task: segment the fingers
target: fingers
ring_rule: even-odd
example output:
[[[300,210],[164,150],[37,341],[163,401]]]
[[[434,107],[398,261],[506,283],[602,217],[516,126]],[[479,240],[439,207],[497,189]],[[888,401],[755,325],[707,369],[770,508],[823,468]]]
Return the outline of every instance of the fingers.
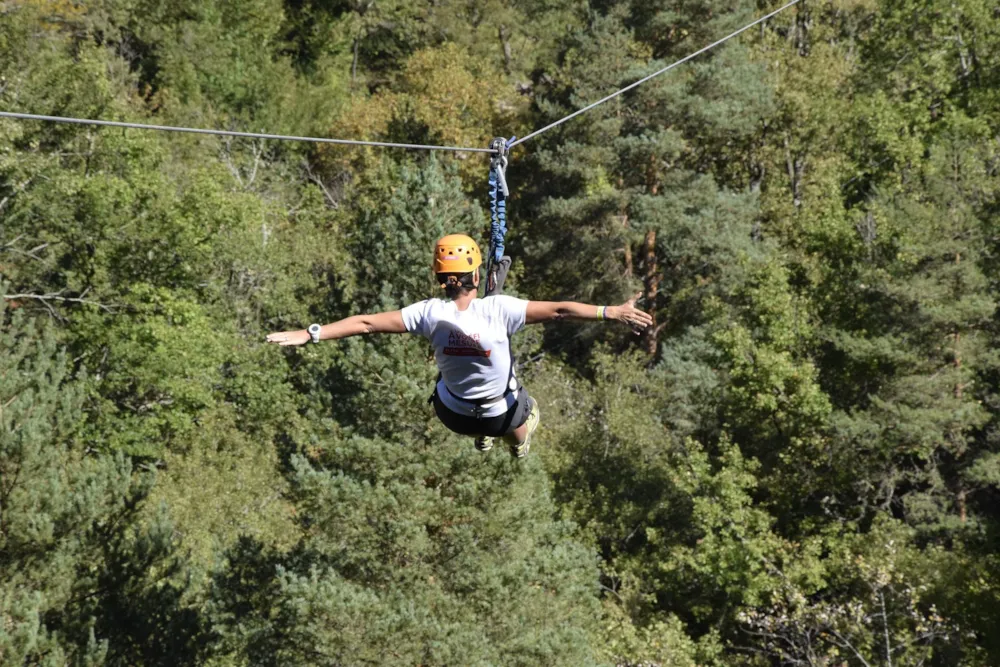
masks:
[[[625,320],[626,323],[633,327],[633,329],[643,330],[652,325],[653,321],[649,315],[641,311],[637,310],[629,313]]]
[[[640,291],[639,291],[632,297],[626,302],[626,305],[635,307],[634,306],[635,302],[642,296],[642,292]]]
[[[639,335],[654,323],[652,316],[645,312],[637,309],[633,305],[636,298],[642,294],[640,293],[628,301],[622,309],[620,319],[626,324],[630,326],[635,334]]]
[[[280,346],[290,346],[302,344],[304,342],[299,334],[302,332],[292,331],[287,332],[276,332],[267,335],[266,340],[269,343],[274,343]]]

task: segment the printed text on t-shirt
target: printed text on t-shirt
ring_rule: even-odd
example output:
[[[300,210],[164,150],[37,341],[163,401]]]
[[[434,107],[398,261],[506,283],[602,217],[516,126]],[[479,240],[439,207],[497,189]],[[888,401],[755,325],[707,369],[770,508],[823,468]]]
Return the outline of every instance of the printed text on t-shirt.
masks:
[[[443,351],[445,355],[454,356],[480,356],[489,358],[491,351],[483,349],[480,343],[480,334],[475,334],[469,335],[459,332],[450,330],[448,344]]]

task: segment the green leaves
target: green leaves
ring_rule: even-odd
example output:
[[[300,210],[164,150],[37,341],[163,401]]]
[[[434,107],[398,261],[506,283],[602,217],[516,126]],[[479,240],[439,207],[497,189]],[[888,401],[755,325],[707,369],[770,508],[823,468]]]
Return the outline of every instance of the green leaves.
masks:
[[[173,627],[176,655],[190,655],[186,641],[196,630],[181,610],[176,587],[151,583],[157,568],[171,568],[175,545],[171,526],[161,522],[147,531],[138,523],[136,509],[149,492],[149,474],[136,473],[125,456],[95,454],[78,441],[82,393],[79,382],[69,378],[66,355],[57,351],[52,328],[36,326],[19,312],[9,314],[0,309],[0,343],[6,354],[0,355],[0,547],[3,566],[0,578],[0,610],[6,625],[0,640],[5,659],[21,663],[67,660],[96,665],[107,659],[133,662],[163,650],[151,648],[160,637],[148,637],[155,622]]]
[[[593,564],[588,551],[572,539],[570,527],[547,518],[551,512],[541,470],[534,466],[522,470],[501,454],[482,459],[471,447],[455,447],[456,438],[443,438],[429,447],[409,448],[356,438],[340,444],[323,457],[327,470],[318,469],[302,459],[295,460],[294,496],[306,536],[288,556],[270,555],[249,545],[229,555],[235,569],[255,573],[249,588],[223,574],[217,581],[220,613],[216,627],[236,656],[273,655],[277,664],[310,664],[349,655],[354,660],[374,659],[376,653],[392,664],[410,664],[417,659],[435,663],[584,664],[591,662],[589,636],[597,611],[592,589]]]
[[[367,338],[293,349],[264,346],[264,333],[402,306],[438,293],[427,268],[429,247],[444,232],[465,232],[485,241],[485,163],[480,156],[400,153],[7,121],[0,128],[0,491],[0,662],[99,664],[656,664],[884,663],[903,664],[996,665],[998,473],[996,316],[1000,35],[991,2],[844,1],[800,4],[741,38],[535,139],[511,156],[511,287],[532,298],[612,303],[636,293],[657,324],[640,339],[621,327],[559,323],[519,335],[523,375],[544,416],[528,462],[512,463],[498,450],[484,457],[439,425],[425,402],[436,372],[424,341],[409,337]],[[31,0],[0,15],[0,103],[11,110],[298,134],[472,145],[543,126],[747,22],[753,11],[716,2],[337,2],[108,0],[86,4]]]

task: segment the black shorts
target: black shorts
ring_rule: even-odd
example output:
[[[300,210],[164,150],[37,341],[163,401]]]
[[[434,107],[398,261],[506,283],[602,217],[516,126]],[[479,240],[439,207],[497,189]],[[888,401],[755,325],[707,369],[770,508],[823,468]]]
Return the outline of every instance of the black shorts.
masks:
[[[518,397],[506,413],[495,417],[477,418],[456,413],[446,407],[435,392],[433,402],[436,414],[442,423],[453,432],[463,435],[475,436],[500,437],[508,434],[525,423],[529,415],[528,402],[528,394],[523,385],[518,391]]]

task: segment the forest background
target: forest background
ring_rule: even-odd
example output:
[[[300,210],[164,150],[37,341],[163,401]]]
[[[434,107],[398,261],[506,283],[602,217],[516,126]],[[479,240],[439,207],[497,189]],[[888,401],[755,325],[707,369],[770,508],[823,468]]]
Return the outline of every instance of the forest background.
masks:
[[[265,333],[404,305],[436,294],[427,261],[434,238],[456,230],[486,237],[486,156],[285,143],[0,120],[0,663],[7,665],[1000,665],[1000,326],[1000,9],[992,0],[804,0],[758,29],[516,148],[510,160],[510,294],[614,304],[636,291],[657,324],[639,339],[621,327],[562,323],[525,330],[516,340],[521,371],[544,416],[526,462],[497,451],[484,456],[437,424],[425,402],[436,371],[423,340],[390,336],[285,350],[264,345]],[[0,108],[10,111],[313,136],[483,146],[495,135],[523,135],[738,28],[779,4],[691,0],[7,0],[0,3]]]

